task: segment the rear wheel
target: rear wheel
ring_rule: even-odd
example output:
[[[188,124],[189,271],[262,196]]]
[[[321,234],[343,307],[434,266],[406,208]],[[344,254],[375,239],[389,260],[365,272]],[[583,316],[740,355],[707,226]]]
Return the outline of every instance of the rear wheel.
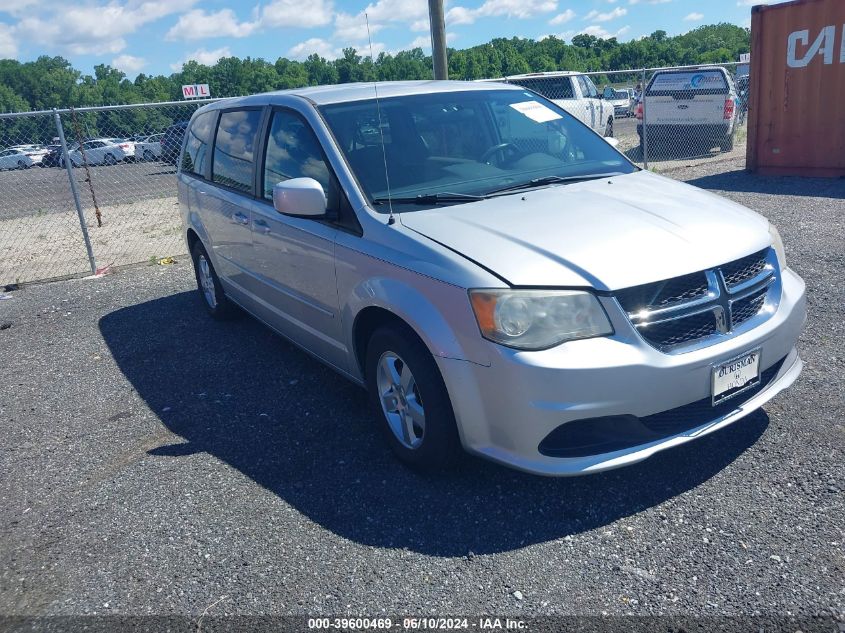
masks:
[[[26,169],[27,167],[26,163],[24,161],[20,160],[17,163],[17,168],[20,169]]]
[[[225,296],[222,286],[205,249],[201,242],[197,241],[191,250],[198,290],[202,298],[205,307],[210,316],[218,320],[228,320],[238,315],[237,307]]]
[[[720,143],[720,147],[721,151],[725,152],[733,150],[734,146],[734,134],[730,134],[725,137]]]
[[[148,149],[143,151],[143,160],[147,162],[151,162],[155,160],[155,156],[151,150]]]
[[[613,117],[610,117],[607,122],[604,134],[605,137],[613,137],[614,132],[614,128]]]
[[[454,465],[461,454],[461,447],[451,402],[438,367],[426,346],[410,328],[396,324],[382,327],[371,336],[366,350],[365,373],[370,398],[380,420],[382,429],[393,452],[401,461],[415,468],[430,471],[447,468]]]

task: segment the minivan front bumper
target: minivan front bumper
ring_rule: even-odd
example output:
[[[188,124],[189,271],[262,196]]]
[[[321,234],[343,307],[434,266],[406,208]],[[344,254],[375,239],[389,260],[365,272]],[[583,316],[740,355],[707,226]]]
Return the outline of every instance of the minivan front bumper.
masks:
[[[614,319],[614,336],[569,342],[548,350],[532,352],[514,350],[490,343],[493,357],[490,366],[439,357],[437,359],[452,401],[462,441],[468,451],[526,472],[557,476],[588,474],[636,463],[662,450],[676,446],[718,430],[751,413],[795,381],[803,367],[795,346],[806,318],[805,284],[795,273],[788,269],[782,271],[782,295],[777,311],[758,327],[715,344],[681,354],[665,354],[651,347],[621,320]],[[615,450],[558,458],[540,450],[542,441],[571,421],[587,427],[593,418],[605,431],[616,420],[645,419],[677,409],[681,418],[691,405],[710,398],[712,366],[754,349],[760,350],[760,366],[769,379],[749,396],[734,398],[735,407],[722,405],[713,409],[712,419],[698,407],[691,427],[679,419],[678,432],[662,432],[658,437]]]

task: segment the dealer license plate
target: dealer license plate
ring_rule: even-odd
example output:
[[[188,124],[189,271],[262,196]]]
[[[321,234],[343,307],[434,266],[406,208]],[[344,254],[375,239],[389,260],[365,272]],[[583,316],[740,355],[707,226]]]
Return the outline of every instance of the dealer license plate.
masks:
[[[758,385],[760,381],[760,349],[745,353],[742,355],[716,365],[712,368],[712,402],[714,406],[722,402]]]

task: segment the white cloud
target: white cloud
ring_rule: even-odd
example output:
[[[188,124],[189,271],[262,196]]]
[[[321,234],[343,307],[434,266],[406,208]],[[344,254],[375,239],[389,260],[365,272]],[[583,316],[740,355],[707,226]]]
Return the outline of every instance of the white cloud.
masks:
[[[231,49],[227,46],[212,50],[208,50],[201,48],[187,55],[181,61],[171,64],[171,68],[176,72],[181,71],[183,64],[189,61],[195,61],[204,65],[214,65],[219,59],[232,56]]]
[[[356,41],[365,42],[374,34],[383,28],[384,24],[370,22],[368,34],[367,22],[362,14],[354,15],[343,13],[337,13],[335,17],[335,31],[332,39],[347,41]]]
[[[146,64],[146,59],[126,54],[123,54],[113,59],[110,65],[124,72],[128,75],[136,75]]]
[[[0,13],[5,13],[14,17],[19,17],[32,11],[34,7],[41,3],[42,0],[17,0],[14,2],[10,2],[7,4],[0,5]]]
[[[306,5],[298,0],[273,0],[262,8],[260,20],[262,27],[312,28],[325,25],[330,23],[333,15],[333,6],[330,0],[310,0]]]
[[[416,38],[406,46],[400,50],[408,50],[416,48],[420,48],[426,51],[431,51],[431,40],[430,35],[421,35]],[[446,40],[447,44],[450,43],[456,39],[456,34],[447,31],[446,36]]]
[[[684,21],[699,21],[703,19],[704,15],[701,13],[696,12],[692,12],[683,18]]]
[[[13,59],[17,57],[18,53],[18,48],[16,40],[15,40],[13,28],[4,23],[0,23],[0,59],[7,58]]]
[[[201,9],[195,9],[180,16],[177,22],[166,34],[166,40],[195,40],[216,37],[232,37],[236,38],[245,37],[253,33],[258,25],[257,22],[240,22],[232,9],[225,9],[212,13],[208,13]]]
[[[314,37],[295,45],[288,50],[288,55],[294,59],[304,59],[315,53],[324,58],[331,60],[341,56],[343,52],[334,46],[331,42],[321,38]]]
[[[606,22],[621,17],[627,14],[627,9],[619,7],[615,7],[612,11],[604,13],[599,13],[598,11],[594,10],[588,13],[583,19],[587,21]]]
[[[549,13],[557,10],[557,0],[486,0],[482,5],[475,9],[471,9],[459,6],[453,7],[447,11],[445,18],[447,26],[451,26],[463,24],[472,24],[479,18],[486,17],[505,16],[509,18],[528,19],[543,13]]]
[[[580,34],[591,35],[601,39],[619,38],[630,30],[630,26],[625,26],[613,33],[609,32],[601,25],[594,24],[586,27],[577,33]]]
[[[415,32],[428,31],[430,30],[430,22],[428,17],[421,19],[419,19],[411,23],[410,30]]]
[[[244,38],[266,28],[311,28],[325,25],[331,22],[334,15],[332,0],[311,0],[306,8],[295,0],[272,0],[262,7],[256,6],[252,12],[251,19],[241,21],[232,9],[225,8],[215,12],[208,12],[202,9],[194,9],[180,16],[178,21],[166,34],[167,40],[197,40],[221,37]]]
[[[45,47],[67,51],[73,54],[88,54],[117,53],[126,47],[125,37],[135,32],[144,25],[154,22],[169,15],[188,10],[197,0],[113,0],[107,4],[64,4],[56,3],[32,5],[44,9],[42,18],[34,14],[20,20],[15,29],[20,39]]]
[[[572,20],[576,16],[575,12],[571,9],[567,9],[566,11],[557,15],[547,22],[551,25],[561,25],[566,23]]]

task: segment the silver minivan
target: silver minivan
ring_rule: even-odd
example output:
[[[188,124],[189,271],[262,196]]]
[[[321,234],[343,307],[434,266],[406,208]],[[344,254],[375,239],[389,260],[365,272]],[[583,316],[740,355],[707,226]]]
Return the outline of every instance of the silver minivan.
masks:
[[[464,450],[528,472],[549,475],[574,475],[619,467],[718,430],[758,408],[798,378],[802,365],[795,345],[806,317],[805,284],[787,265],[780,236],[764,217],[716,195],[639,169],[597,133],[552,102],[520,86],[472,82],[395,82],[314,87],[226,100],[199,108],[188,125],[178,171],[179,204],[201,298],[211,317],[225,319],[245,310],[349,379],[367,388],[379,423],[392,449],[407,464],[436,470],[454,461]]]

